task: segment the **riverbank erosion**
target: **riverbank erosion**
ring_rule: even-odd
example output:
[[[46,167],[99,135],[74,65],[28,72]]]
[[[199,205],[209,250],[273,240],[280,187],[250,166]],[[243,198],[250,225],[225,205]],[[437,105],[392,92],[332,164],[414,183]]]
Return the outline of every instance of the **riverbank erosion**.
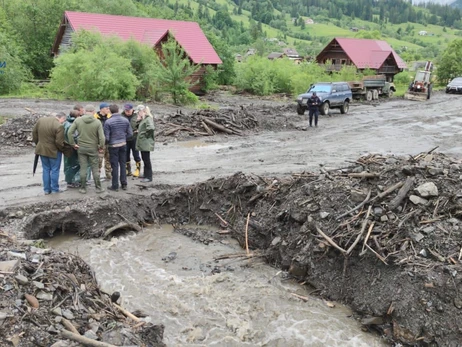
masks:
[[[380,332],[388,341],[409,345],[458,346],[462,340],[462,331],[458,323],[462,318],[462,296],[458,289],[462,283],[462,234],[461,229],[462,199],[460,178],[462,171],[460,161],[440,153],[430,151],[415,156],[373,155],[363,156],[341,168],[328,169],[322,166],[317,170],[281,176],[267,176],[239,173],[186,186],[150,185],[140,187],[138,193],[117,197],[113,195],[75,200],[57,200],[23,207],[10,207],[1,211],[0,216],[4,229],[25,239],[43,239],[71,229],[82,237],[114,237],[128,230],[143,232],[143,225],[155,223],[168,223],[199,242],[211,243],[230,233],[243,246],[242,257],[262,257],[269,263],[281,268],[300,282],[314,287],[317,295],[347,304],[360,315],[365,328]],[[221,226],[220,233],[203,228],[192,231],[184,226],[189,224]]]

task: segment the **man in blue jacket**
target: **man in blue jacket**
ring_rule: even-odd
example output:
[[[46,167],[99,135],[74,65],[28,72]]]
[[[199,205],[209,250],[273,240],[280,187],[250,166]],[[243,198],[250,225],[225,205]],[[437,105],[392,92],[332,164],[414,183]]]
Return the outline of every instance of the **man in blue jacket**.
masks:
[[[126,161],[127,151],[127,138],[131,138],[133,134],[131,126],[128,120],[119,113],[119,109],[117,105],[110,105],[110,111],[112,116],[105,121],[104,128],[104,132],[109,153],[110,162],[112,170],[112,186],[107,189],[118,192],[119,184],[119,172],[120,174],[120,182],[123,190],[127,189]]]

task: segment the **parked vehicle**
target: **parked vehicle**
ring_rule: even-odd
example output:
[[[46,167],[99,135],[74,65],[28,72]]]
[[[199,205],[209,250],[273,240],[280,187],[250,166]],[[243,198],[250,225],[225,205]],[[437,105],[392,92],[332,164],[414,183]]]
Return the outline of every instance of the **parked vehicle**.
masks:
[[[353,95],[353,99],[360,100],[360,99],[369,101],[376,100],[381,96],[391,97],[396,90],[394,84],[390,82],[386,81],[386,75],[375,75],[373,76],[368,76],[364,77],[361,81],[356,81],[348,82]]]
[[[313,92],[315,92],[321,101],[320,112],[323,115],[329,115],[329,109],[338,108],[342,114],[348,113],[350,103],[352,99],[352,92],[347,82],[320,82],[310,86],[306,93],[300,94],[297,98],[297,112],[299,115],[303,115],[307,109],[307,103]]]
[[[462,93],[462,77],[457,77],[450,81],[446,87],[446,93]]]
[[[404,98],[409,100],[424,101],[430,99],[432,90],[432,74],[433,66],[432,62],[428,61],[425,65],[425,69],[417,72],[414,79],[411,83],[409,87],[407,92],[405,93]]]

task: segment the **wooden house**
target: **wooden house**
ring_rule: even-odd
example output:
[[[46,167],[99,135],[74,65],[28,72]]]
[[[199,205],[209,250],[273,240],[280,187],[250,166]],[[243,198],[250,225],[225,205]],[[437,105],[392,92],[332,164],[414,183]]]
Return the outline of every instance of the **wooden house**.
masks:
[[[397,53],[391,48],[387,42],[379,40],[344,38],[334,38],[316,57],[317,62],[326,66],[329,71],[338,71],[344,66],[355,66],[360,71],[367,69],[375,70],[377,74],[381,74],[386,75],[389,82],[393,81],[394,75],[402,71],[406,66],[405,62],[401,59]]]
[[[191,80],[198,83],[191,88],[192,92],[199,93],[203,85],[203,77],[206,72],[207,65],[216,68],[222,62],[218,55],[204,34],[198,23],[194,22],[124,16],[101,14],[66,11],[64,15],[57,33],[51,52],[53,56],[57,56],[68,47],[71,45],[71,34],[79,30],[84,29],[90,31],[96,31],[105,36],[117,36],[124,40],[132,39],[150,46],[158,52],[161,52],[162,43],[166,41],[169,36],[174,38],[184,51],[190,62],[201,66],[199,70],[191,77]]]

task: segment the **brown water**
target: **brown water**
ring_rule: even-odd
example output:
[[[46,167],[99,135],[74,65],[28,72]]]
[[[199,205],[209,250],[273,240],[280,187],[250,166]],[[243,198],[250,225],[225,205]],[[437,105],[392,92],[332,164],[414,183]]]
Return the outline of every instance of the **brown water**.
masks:
[[[232,239],[205,245],[175,232],[171,226],[146,228],[142,233],[122,236],[109,241],[99,240],[83,240],[67,235],[58,236],[48,241],[50,247],[78,254],[91,265],[102,288],[107,292],[120,291],[122,299],[122,305],[130,310],[141,309],[149,314],[148,320],[166,325],[164,339],[168,346],[282,346],[286,347],[309,346],[386,346],[379,338],[362,331],[360,326],[350,315],[349,309],[337,304],[332,309],[322,300],[309,296],[308,289],[285,277],[284,273],[265,264],[255,258],[251,260],[231,259],[216,262],[213,258],[219,255],[242,253],[242,249]],[[307,303],[298,299],[292,293],[309,297]]]

